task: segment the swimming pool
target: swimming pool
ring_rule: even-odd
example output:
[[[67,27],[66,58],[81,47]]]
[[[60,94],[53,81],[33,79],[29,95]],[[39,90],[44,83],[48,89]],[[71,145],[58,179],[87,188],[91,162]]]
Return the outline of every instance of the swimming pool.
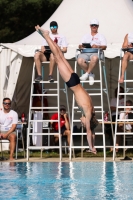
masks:
[[[6,199],[15,199],[19,200],[23,199],[40,200],[62,200],[66,199],[73,200],[101,200],[107,199],[112,200],[119,199],[124,200],[129,199],[133,199],[133,162],[68,162],[59,162],[27,163],[16,163],[0,162],[0,200]]]

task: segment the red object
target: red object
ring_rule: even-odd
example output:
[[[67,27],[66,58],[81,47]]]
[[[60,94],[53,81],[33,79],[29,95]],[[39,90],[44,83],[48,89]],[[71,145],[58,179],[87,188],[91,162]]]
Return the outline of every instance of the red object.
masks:
[[[21,121],[24,122],[25,120],[25,114],[23,112],[21,116]]]
[[[57,45],[58,41],[57,37],[55,37],[54,41]]]
[[[107,111],[104,115],[104,121],[108,121],[108,113]]]
[[[60,127],[64,126],[65,125],[65,121],[64,116],[61,115],[60,118]],[[51,120],[58,120],[58,113],[56,113],[51,116]],[[58,122],[54,122],[53,125],[54,130],[58,131]],[[68,118],[67,117],[67,119],[68,119]]]

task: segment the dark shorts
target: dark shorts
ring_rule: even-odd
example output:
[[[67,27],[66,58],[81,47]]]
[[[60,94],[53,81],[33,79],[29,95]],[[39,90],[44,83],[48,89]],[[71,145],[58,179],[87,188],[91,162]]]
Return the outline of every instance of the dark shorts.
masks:
[[[64,127],[63,125],[61,128],[61,134],[63,135],[66,129],[65,125]]]
[[[80,80],[78,75],[76,73],[72,73],[69,81],[67,82],[66,83],[66,84],[69,88],[77,85],[80,84]]]
[[[44,54],[48,62],[50,59],[50,53],[46,53],[46,51]]]
[[[61,127],[61,135],[63,135],[66,129],[65,125]],[[58,129],[56,132],[58,133]]]

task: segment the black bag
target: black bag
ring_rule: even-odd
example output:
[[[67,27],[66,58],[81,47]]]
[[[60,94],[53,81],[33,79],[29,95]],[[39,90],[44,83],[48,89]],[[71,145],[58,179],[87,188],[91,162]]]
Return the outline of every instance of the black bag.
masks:
[[[94,114],[93,112],[92,117],[90,121],[90,129],[93,130],[97,127],[99,123],[97,119],[96,120],[95,112]]]

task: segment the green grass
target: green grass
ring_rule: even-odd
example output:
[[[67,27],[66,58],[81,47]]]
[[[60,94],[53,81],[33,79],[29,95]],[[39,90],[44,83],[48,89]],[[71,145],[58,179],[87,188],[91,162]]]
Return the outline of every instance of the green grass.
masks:
[[[56,151],[48,151],[50,152],[43,151],[42,156],[42,158],[59,158],[59,153],[56,149]],[[84,151],[83,153],[83,157],[87,158],[92,157],[103,157],[104,155],[103,156],[103,152],[102,150],[98,150],[97,154],[95,155],[91,153],[88,153]],[[30,152],[29,157],[32,158],[36,157],[37,158],[41,157],[41,152],[38,150],[33,150],[31,151]],[[125,156],[128,156],[132,158],[133,156],[133,149],[128,149],[130,150],[127,150],[125,154],[127,155]],[[119,152],[117,153],[117,157],[123,157],[123,149],[119,149]],[[75,150],[75,156],[76,158],[81,157],[81,151],[79,151]],[[113,156],[113,152],[110,152],[108,149],[106,152],[106,157],[111,157]],[[23,159],[24,157],[24,156],[23,152],[18,152],[18,159]],[[4,151],[3,153],[3,157],[8,158],[9,158],[9,153],[8,151]],[[63,153],[62,156],[67,158],[68,157],[70,156],[68,154]],[[15,154],[14,155],[15,157]]]

